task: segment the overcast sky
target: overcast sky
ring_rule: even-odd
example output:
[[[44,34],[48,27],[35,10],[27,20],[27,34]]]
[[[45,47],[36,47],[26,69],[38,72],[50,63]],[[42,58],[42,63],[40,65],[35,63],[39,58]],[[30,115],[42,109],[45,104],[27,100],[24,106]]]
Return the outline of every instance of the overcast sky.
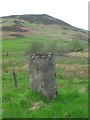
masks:
[[[31,14],[47,14],[57,18],[66,22],[76,27],[86,29],[87,31],[88,27],[88,1],[90,0],[0,0],[0,17],[4,16],[13,15]]]

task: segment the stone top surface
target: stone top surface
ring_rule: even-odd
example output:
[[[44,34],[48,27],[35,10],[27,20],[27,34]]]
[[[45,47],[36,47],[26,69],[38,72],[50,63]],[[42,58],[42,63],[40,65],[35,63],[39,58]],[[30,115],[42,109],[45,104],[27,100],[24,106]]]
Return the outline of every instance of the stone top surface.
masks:
[[[38,59],[36,58],[41,59],[45,59],[50,58],[54,55],[51,53],[43,53],[41,54],[32,54],[30,55],[32,59]]]

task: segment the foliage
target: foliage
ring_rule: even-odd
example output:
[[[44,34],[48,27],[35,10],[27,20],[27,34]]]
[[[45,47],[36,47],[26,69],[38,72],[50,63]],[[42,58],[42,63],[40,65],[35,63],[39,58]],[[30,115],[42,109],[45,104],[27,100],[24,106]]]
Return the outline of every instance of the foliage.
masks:
[[[55,42],[49,42],[45,44],[44,44],[40,41],[32,41],[30,44],[29,49],[28,47],[27,53],[30,53],[28,54],[32,53],[36,54],[41,53],[51,53],[56,54],[57,52],[57,47]]]
[[[55,45],[57,45],[55,41],[54,42],[50,42],[46,44],[45,45],[43,49],[44,52],[49,53],[53,53],[55,55],[56,54],[57,46]]]
[[[29,49],[28,47],[27,53],[30,54],[34,53],[35,54],[42,53],[42,49],[44,45],[43,46],[42,42],[36,41],[32,41],[30,44]]]
[[[74,52],[83,51],[84,47],[84,45],[81,41],[77,40],[71,40],[70,42],[69,40],[68,46],[68,50],[69,48],[70,52]]]
[[[2,95],[3,101],[3,118],[36,118],[34,117],[41,118],[78,118],[76,117],[82,118],[84,117],[85,119],[88,115],[88,103],[87,84],[87,80],[85,79],[68,79],[68,80],[57,78],[58,88],[58,94],[56,98],[49,101],[48,101],[40,94],[36,92],[31,91],[29,87],[29,79],[27,73],[28,72],[23,71],[20,73],[21,72],[17,72],[18,86],[17,90],[14,86],[12,78],[10,72],[5,74],[4,73],[3,84],[3,91]],[[31,110],[33,103],[37,103],[40,102],[43,104],[39,109],[32,111]],[[21,81],[20,78],[21,74],[22,76]]]
[[[60,56],[66,56],[69,51],[68,48],[64,47],[58,47],[57,50],[57,54]]]

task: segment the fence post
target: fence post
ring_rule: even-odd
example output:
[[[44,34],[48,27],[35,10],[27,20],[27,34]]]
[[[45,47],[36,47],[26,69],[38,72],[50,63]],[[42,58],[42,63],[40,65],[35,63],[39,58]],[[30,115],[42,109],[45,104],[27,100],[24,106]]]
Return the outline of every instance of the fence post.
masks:
[[[17,83],[16,74],[14,70],[12,72],[13,76],[14,84],[17,89]]]

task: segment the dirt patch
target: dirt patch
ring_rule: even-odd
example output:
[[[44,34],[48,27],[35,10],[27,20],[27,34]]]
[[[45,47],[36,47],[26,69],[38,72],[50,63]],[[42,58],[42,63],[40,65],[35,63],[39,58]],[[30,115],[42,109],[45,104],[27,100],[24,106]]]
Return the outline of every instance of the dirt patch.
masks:
[[[22,34],[11,34],[12,38],[13,36],[16,37],[20,38],[24,37]]]
[[[20,32],[28,32],[28,30],[26,29],[22,29],[22,27],[14,26],[4,26],[6,27],[2,27],[2,31],[7,31]]]
[[[46,104],[40,101],[41,102],[33,102],[32,104],[32,108],[31,106],[30,111],[35,111],[43,107],[47,107],[50,106]]]
[[[88,57],[88,52],[73,52],[71,53],[66,54],[70,57]]]
[[[13,26],[15,27],[11,26],[6,26],[8,27],[3,27],[3,36],[7,36],[4,38],[2,39],[4,39],[8,37],[11,38],[16,38],[25,37],[26,36],[36,34],[34,35],[39,34],[39,32],[35,30],[32,30],[28,28],[21,26]]]
[[[89,90],[85,87],[81,87],[83,88],[79,89],[79,92],[82,93],[87,93],[88,91]]]

